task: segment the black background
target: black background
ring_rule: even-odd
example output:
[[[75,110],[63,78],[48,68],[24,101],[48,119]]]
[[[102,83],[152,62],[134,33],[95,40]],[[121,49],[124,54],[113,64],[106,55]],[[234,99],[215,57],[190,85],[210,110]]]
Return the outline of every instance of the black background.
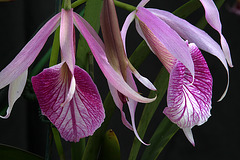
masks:
[[[239,152],[240,148],[239,127],[239,121],[240,108],[239,101],[240,77],[239,75],[240,59],[238,55],[240,52],[240,17],[227,11],[226,6],[233,3],[235,1],[227,1],[220,10],[221,19],[223,26],[223,33],[229,43],[234,67],[230,69],[230,84],[228,92],[226,96],[221,102],[217,102],[224,90],[226,85],[226,72],[218,59],[212,56],[207,53],[203,53],[211,71],[214,80],[211,116],[207,123],[199,127],[194,127],[193,130],[196,146],[195,148],[188,142],[181,130],[179,130],[166,147],[158,159],[164,160],[183,159],[188,160],[193,159],[197,160],[203,159],[207,160],[214,159],[236,159],[240,158]],[[0,3],[0,58],[0,69],[3,69],[16,55],[29,40],[44,22],[45,22],[55,13],[55,0],[17,0],[13,2]],[[44,156],[45,150],[45,142],[47,130],[47,125],[43,123],[39,120],[39,112],[37,103],[32,103],[21,97],[15,104],[10,117],[6,120],[0,119],[0,143],[6,144],[18,147],[35,153]],[[121,148],[122,159],[126,160],[131,148],[131,142],[134,137],[133,131],[128,130],[121,122],[120,117],[120,113],[117,109],[109,128],[112,128],[118,136]],[[139,69],[139,72],[153,81],[161,66],[161,64],[156,57],[152,54]],[[148,3],[147,7],[158,8],[172,12],[188,0],[153,0]],[[163,116],[162,111],[166,104],[164,100],[160,105],[143,141],[148,142],[151,135]],[[131,26],[127,41],[127,49],[129,54],[133,52],[136,47],[142,40],[137,34],[133,24]],[[106,94],[106,81],[96,64],[95,67],[95,80],[103,99]],[[121,9],[117,9],[120,26],[122,25],[128,12]],[[202,16],[203,10],[201,7],[194,15],[190,16],[188,20],[192,23],[196,22],[198,17]],[[207,26],[205,30],[219,42],[219,38],[217,32]],[[53,41],[51,36],[36,61],[45,53]],[[139,105],[136,114],[136,122],[138,122],[143,106]],[[70,155],[69,149],[69,145],[64,143],[66,151],[66,156]],[[134,0],[131,4],[136,5],[139,1]],[[147,90],[140,87],[140,91],[146,92]],[[57,155],[52,157],[57,160]],[[140,151],[143,151],[144,147],[143,145]]]

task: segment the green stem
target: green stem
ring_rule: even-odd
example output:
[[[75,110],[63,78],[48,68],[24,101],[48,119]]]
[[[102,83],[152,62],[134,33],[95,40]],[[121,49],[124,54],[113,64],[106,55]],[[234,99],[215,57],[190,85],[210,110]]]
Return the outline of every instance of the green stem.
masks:
[[[56,64],[57,64],[59,51],[60,41],[59,42],[60,27],[58,27],[55,32],[54,38],[53,42],[51,55],[50,59],[49,66],[50,67]]]
[[[124,9],[131,12],[137,9],[136,8],[136,7],[129,4],[125,3],[115,0],[114,1],[115,6],[119,7],[120,8]]]
[[[71,8],[71,0],[65,0],[63,4],[63,8],[66,10],[70,10]]]
[[[72,3],[71,7],[74,8],[75,8],[80,5],[86,2],[88,0],[79,0],[75,1],[74,3]]]
[[[65,160],[65,158],[62,145],[60,136],[58,130],[54,127],[52,125],[52,131],[55,142],[59,157],[60,157],[60,160]]]

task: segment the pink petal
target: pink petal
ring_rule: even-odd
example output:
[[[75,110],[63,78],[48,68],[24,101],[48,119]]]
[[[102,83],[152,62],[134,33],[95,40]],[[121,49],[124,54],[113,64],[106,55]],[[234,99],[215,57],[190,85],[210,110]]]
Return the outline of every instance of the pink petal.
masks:
[[[46,41],[50,35],[54,30],[58,24],[60,18],[60,14],[57,14],[46,23],[37,33],[25,46],[18,54],[9,65],[5,67],[0,73],[0,89],[4,87],[12,82],[25,71],[26,71],[28,67],[32,64],[35,59],[44,45]]]
[[[74,13],[73,15],[74,19],[74,23],[75,25],[84,37],[88,43],[89,46],[97,62],[103,73],[109,82],[110,83],[120,92],[127,97],[131,98],[139,102],[146,103],[148,103],[153,101],[157,98],[146,98],[140,95],[135,91],[124,81],[123,77],[116,72],[109,63],[105,54],[104,48],[103,48],[101,39],[98,36],[96,32],[94,32],[90,25],[86,25],[87,23],[83,18],[78,15],[79,14]]]
[[[139,21],[140,27],[148,43],[151,47],[156,55],[161,54],[162,62],[165,66],[173,67],[174,62],[170,62],[175,60],[176,59],[183,63],[190,71],[193,76],[194,74],[194,66],[188,48],[186,44],[180,36],[171,28],[163,21],[156,16],[154,15],[146,9],[141,7],[138,7],[138,11],[136,13],[136,17],[137,15]],[[164,52],[168,52],[171,53],[164,56],[164,54],[160,52],[162,52],[162,49]]]
[[[125,126],[131,130],[132,130],[132,126],[127,120],[125,114],[123,110],[123,104],[119,96],[119,92],[109,83],[108,84],[109,88],[114,101],[114,102],[119,109],[121,113],[121,118],[122,122]]]
[[[126,53],[126,39],[127,31],[131,23],[134,19],[135,17],[135,13],[137,12],[134,11],[130,13],[127,17],[125,21],[121,30],[121,35],[125,51]]]
[[[193,136],[191,129],[192,128],[184,128],[183,130],[186,137],[193,146],[195,146],[195,144]]]
[[[139,7],[143,7],[151,0],[143,0],[136,6]]]
[[[210,53],[218,58],[222,63],[228,72],[228,68],[223,52],[217,42],[214,41],[207,33],[200,29],[194,26],[185,20],[178,17],[169,12],[161,10],[155,9],[147,9],[157,16],[162,20],[167,23],[170,27],[176,31],[180,36],[186,40],[187,40],[192,43],[194,43],[201,49],[205,51]]]
[[[164,113],[170,120],[178,125],[181,129],[191,128],[196,125],[200,125],[207,121],[210,116],[211,103],[212,93],[212,78],[206,62],[201,53],[195,45],[196,44],[189,44],[190,51],[194,62],[195,74],[195,79],[193,83],[191,82],[192,77],[191,75],[184,65],[180,62],[176,63],[175,67],[172,71],[170,75],[169,85],[168,90],[167,99],[168,107],[164,108]]]
[[[37,97],[42,113],[47,116],[52,123],[56,126],[60,133],[63,138],[68,141],[72,141],[77,142],[81,138],[86,137],[93,134],[96,129],[99,128],[105,117],[103,106],[100,96],[96,87],[89,75],[83,70],[76,65],[74,71],[74,76],[76,80],[76,89],[71,101],[62,107],[61,104],[65,101],[70,85],[71,78],[71,73],[66,64],[67,63],[61,63],[45,70],[36,76],[32,78],[33,87]],[[65,71],[68,69],[68,72]]]
[[[222,34],[222,27],[218,10],[213,1],[211,0],[200,0],[205,10],[205,16],[208,23],[217,31],[218,31],[220,36],[222,48],[229,65],[229,66],[233,67],[230,52],[229,47],[226,40]]]
[[[28,71],[27,70],[25,71],[15,80],[11,83],[10,84],[8,92],[8,102],[9,106],[7,110],[7,114],[4,116],[0,116],[0,118],[4,118],[5,119],[9,117],[14,104],[16,101],[21,95],[25,87],[25,86],[27,79],[27,75]]]
[[[221,61],[225,68],[227,72],[227,79],[228,79],[226,88],[223,94],[219,100],[220,101],[224,98],[227,92],[229,84],[229,72],[227,63],[223,52],[221,48],[218,44],[218,43],[213,40],[207,33],[200,29],[192,25],[185,20],[178,17],[169,12],[161,10],[155,9],[147,9],[150,11],[161,19],[163,20],[173,29],[182,37],[190,42],[194,43],[201,49],[215,56]]]
[[[135,113],[137,102],[131,99],[129,99],[128,103],[130,115],[131,117],[132,127],[135,134],[135,135],[139,141],[145,145],[151,145],[144,142],[143,141],[140,137],[137,131],[135,123]]]
[[[65,11],[67,10],[62,9],[61,14],[60,34],[60,44],[62,55],[62,61],[66,61],[72,73],[73,74],[75,63],[75,53],[73,41],[73,18],[72,13],[73,15],[73,9]]]

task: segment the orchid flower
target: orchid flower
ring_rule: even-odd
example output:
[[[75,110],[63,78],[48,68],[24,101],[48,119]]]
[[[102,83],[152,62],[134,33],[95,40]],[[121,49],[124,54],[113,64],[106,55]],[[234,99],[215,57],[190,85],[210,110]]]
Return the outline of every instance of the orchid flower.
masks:
[[[121,78],[135,91],[135,94],[139,95],[137,92],[137,87],[134,81],[132,74],[144,85],[148,88],[152,90],[156,90],[152,83],[146,78],[140,75],[137,71],[131,64],[128,59],[123,45],[123,41],[122,41],[116,12],[115,7],[113,0],[104,0],[100,19],[102,32],[104,41],[106,54],[108,61]],[[120,109],[123,124],[128,128],[134,131],[135,134],[139,141],[146,145],[148,145],[142,141],[137,132],[135,124],[135,113],[137,102],[149,103],[156,99],[156,98],[151,99],[145,98],[141,100],[135,99],[130,97],[114,86],[108,81],[109,88],[116,106]],[[132,126],[126,119],[125,114],[123,111],[123,105],[127,102],[130,113]]]
[[[1,88],[5,87],[6,85],[10,84],[9,91],[9,106],[7,110],[7,114],[0,118],[5,118],[9,117],[11,111],[15,101],[19,98],[23,91],[26,81],[28,68],[37,56],[52,32],[60,25],[60,36],[61,58],[61,63],[47,69],[32,78],[33,88],[35,92],[43,115],[46,115],[49,119],[57,128],[64,140],[77,142],[81,138],[86,137],[93,134],[96,129],[99,128],[105,117],[102,101],[96,86],[88,74],[82,69],[75,65],[75,54],[73,33],[74,33],[73,23],[83,32],[89,28],[84,25],[85,21],[81,24],[77,21],[82,21],[73,10],[66,10],[62,9],[62,11],[49,20],[20,52],[10,64],[0,72]],[[94,52],[98,51],[94,47]]]
[[[121,75],[116,72],[107,59],[103,42],[93,28],[79,15],[71,9],[67,10],[62,9],[61,13],[57,14],[48,21],[26,45],[18,54],[0,73],[0,89],[8,85],[9,85],[8,100],[9,106],[5,116],[0,116],[2,118],[8,118],[15,102],[21,95],[26,84],[28,68],[33,62],[41,50],[48,38],[56,29],[60,24],[60,36],[61,58],[61,63],[47,69],[46,69],[38,75],[32,78],[33,87],[35,92],[43,114],[47,116],[51,122],[55,125],[64,139],[70,141],[79,141],[79,139],[93,134],[93,133],[101,124],[105,117],[100,96],[95,85],[87,73],[79,67],[75,65],[75,54],[73,33],[74,25],[81,33],[86,40],[100,68],[110,84],[122,94],[129,98],[139,102],[147,103],[155,100],[143,97],[128,85]]]
[[[131,22],[135,19],[136,24],[136,28],[141,37],[145,40],[152,51],[159,59],[163,64],[170,74],[169,84],[167,96],[167,105],[169,106],[164,109],[164,113],[172,122],[177,124],[184,132],[189,141],[194,145],[195,145],[191,129],[196,125],[200,125],[207,121],[210,116],[212,89],[212,77],[205,61],[198,48],[199,48],[217,57],[222,63],[226,69],[229,78],[227,61],[230,66],[232,66],[232,62],[228,45],[224,37],[221,32],[221,24],[218,11],[213,1],[211,0],[200,0],[205,10],[205,15],[208,22],[214,29],[218,31],[221,39],[221,44],[222,48],[205,32],[192,25],[186,21],[166,11],[156,9],[146,8],[142,7],[150,0],[142,0],[137,7],[137,9],[129,14],[124,24],[121,32],[123,41],[125,41],[127,30]],[[228,85],[220,100],[226,95]]]

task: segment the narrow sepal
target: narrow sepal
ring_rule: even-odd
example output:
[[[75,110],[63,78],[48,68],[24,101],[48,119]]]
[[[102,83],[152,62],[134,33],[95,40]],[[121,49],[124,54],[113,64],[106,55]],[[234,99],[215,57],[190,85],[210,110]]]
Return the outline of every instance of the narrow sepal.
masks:
[[[142,33],[143,33],[146,39],[146,40],[156,55],[159,53],[161,54],[162,50],[166,50],[170,53],[166,56],[162,55],[163,59],[162,62],[165,66],[169,66],[169,68],[173,67],[174,63],[170,62],[173,61],[172,55],[176,59],[183,63],[189,70],[194,77],[194,67],[193,62],[186,44],[180,36],[170,27],[163,21],[159,18],[146,9],[142,7],[138,7],[138,9],[136,13]]]
[[[208,23],[218,32],[220,36],[221,44],[225,58],[226,58],[229,65],[229,66],[233,67],[232,61],[231,59],[230,50],[227,42],[225,38],[222,33],[222,25],[220,20],[220,16],[217,8],[213,1],[214,0],[200,0],[205,10],[205,16]]]
[[[12,82],[20,76],[23,72],[27,70],[27,69],[33,62],[41,50],[51,33],[55,30],[60,18],[60,14],[57,14],[46,23],[37,33],[25,46],[12,61],[12,62],[7,65],[0,73],[0,89],[4,87]]]
[[[13,106],[16,101],[21,95],[25,87],[25,86],[27,79],[28,70],[25,71],[15,80],[11,83],[10,84],[8,92],[8,104],[9,106],[6,112],[7,112],[5,116],[0,116],[0,118],[4,118],[4,119],[9,117],[12,110]]]
[[[65,61],[69,67],[71,72],[73,74],[75,63],[75,51],[73,41],[74,40],[73,36],[74,32],[73,23],[73,9],[69,10],[66,10],[62,9],[61,14],[60,34],[60,45],[61,49],[62,61]]]

